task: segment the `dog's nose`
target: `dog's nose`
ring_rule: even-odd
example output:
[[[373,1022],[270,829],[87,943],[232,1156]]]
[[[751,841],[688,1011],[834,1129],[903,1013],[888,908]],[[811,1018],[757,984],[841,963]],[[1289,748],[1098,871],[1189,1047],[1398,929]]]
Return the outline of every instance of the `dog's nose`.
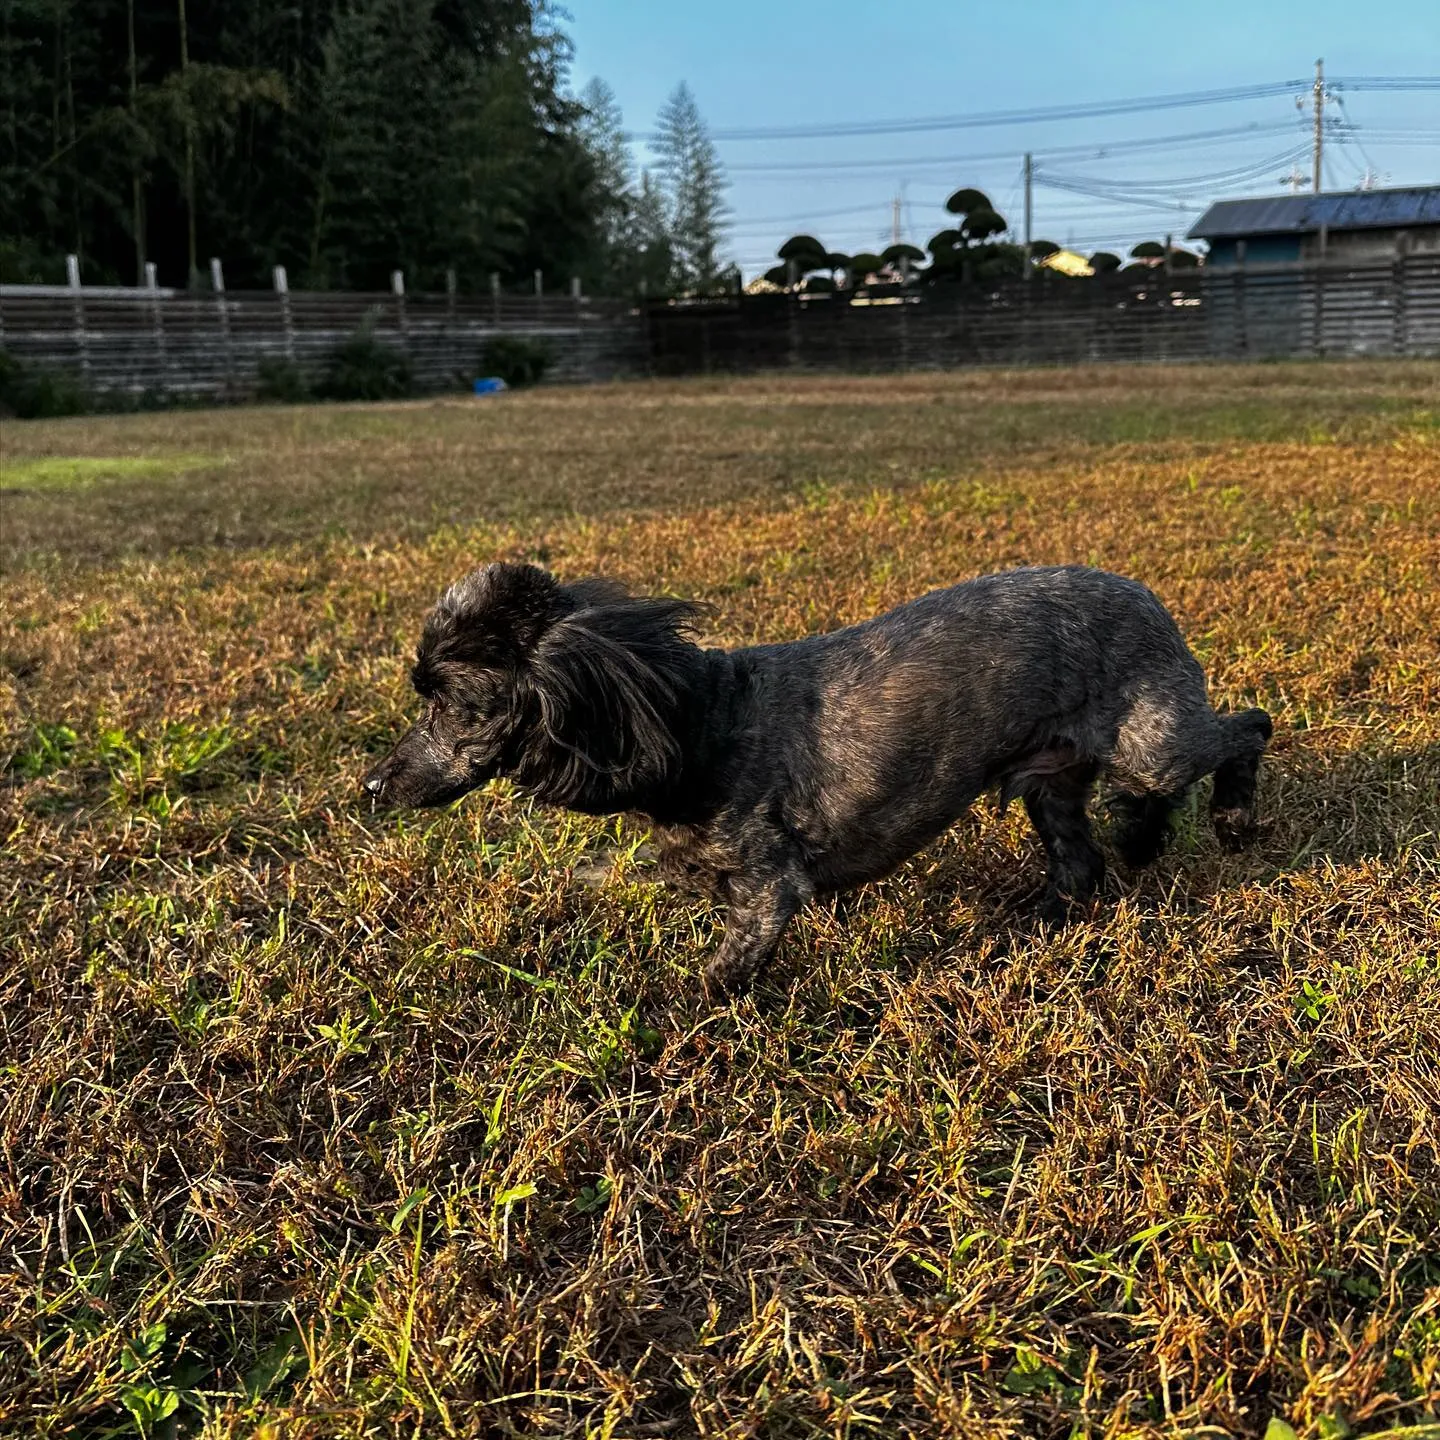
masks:
[[[380,800],[386,787],[393,768],[388,758],[372,768],[362,781],[363,788],[373,802]]]

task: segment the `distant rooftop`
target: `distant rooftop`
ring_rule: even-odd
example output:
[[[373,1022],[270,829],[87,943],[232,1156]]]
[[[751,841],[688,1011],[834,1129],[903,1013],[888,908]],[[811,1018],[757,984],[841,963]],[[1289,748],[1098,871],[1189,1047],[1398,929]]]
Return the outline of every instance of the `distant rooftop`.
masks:
[[[1221,201],[1212,205],[1190,229],[1186,238],[1211,240],[1265,234],[1297,234],[1317,232],[1323,225],[1331,230],[1403,227],[1417,225],[1440,225],[1440,186],[1413,187],[1315,194],[1301,194]]]

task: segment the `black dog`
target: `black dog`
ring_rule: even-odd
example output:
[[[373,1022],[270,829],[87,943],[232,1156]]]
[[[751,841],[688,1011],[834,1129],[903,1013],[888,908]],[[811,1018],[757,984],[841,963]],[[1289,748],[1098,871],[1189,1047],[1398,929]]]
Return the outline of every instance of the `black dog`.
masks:
[[[492,563],[450,587],[427,619],[412,676],[426,714],[363,782],[375,800],[398,805],[441,805],[502,774],[539,800],[591,814],[637,812],[654,822],[667,868],[703,883],[730,906],[724,941],[705,971],[707,989],[724,993],[746,984],[770,959],[791,916],[808,898],[879,878],[943,831],[989,786],[1022,798],[1049,857],[1045,910],[1054,917],[1095,892],[1105,870],[1086,815],[1087,795],[1101,770],[1114,776],[1122,853],[1132,866],[1154,860],[1165,843],[1171,813],[1193,782],[1214,771],[1213,822],[1222,842],[1238,845],[1253,831],[1257,769],[1272,728],[1262,709],[1220,716],[1208,705],[1204,675],[1163,604],[1140,583],[1083,567],[1018,569],[933,592],[865,623],[803,640],[726,652],[701,649],[688,638],[704,608],[679,599],[635,596],[603,579],[564,585],[534,566]]]

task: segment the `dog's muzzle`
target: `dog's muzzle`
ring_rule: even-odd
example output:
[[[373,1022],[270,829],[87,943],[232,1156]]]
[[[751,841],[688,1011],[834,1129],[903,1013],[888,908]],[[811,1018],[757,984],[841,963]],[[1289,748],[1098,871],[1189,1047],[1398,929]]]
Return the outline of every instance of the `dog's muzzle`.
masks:
[[[394,771],[393,756],[389,756],[369,772],[362,781],[362,787],[369,796],[373,805],[384,799],[384,793]]]

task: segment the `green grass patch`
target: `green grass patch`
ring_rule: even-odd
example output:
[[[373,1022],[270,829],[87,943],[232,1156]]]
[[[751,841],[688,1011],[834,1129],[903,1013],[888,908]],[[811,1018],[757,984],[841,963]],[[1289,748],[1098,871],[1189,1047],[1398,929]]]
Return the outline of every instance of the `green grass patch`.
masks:
[[[184,454],[171,456],[49,456],[0,464],[0,488],[16,488],[58,490],[86,486],[108,481],[173,476],[223,463],[221,457],[198,454]]]

